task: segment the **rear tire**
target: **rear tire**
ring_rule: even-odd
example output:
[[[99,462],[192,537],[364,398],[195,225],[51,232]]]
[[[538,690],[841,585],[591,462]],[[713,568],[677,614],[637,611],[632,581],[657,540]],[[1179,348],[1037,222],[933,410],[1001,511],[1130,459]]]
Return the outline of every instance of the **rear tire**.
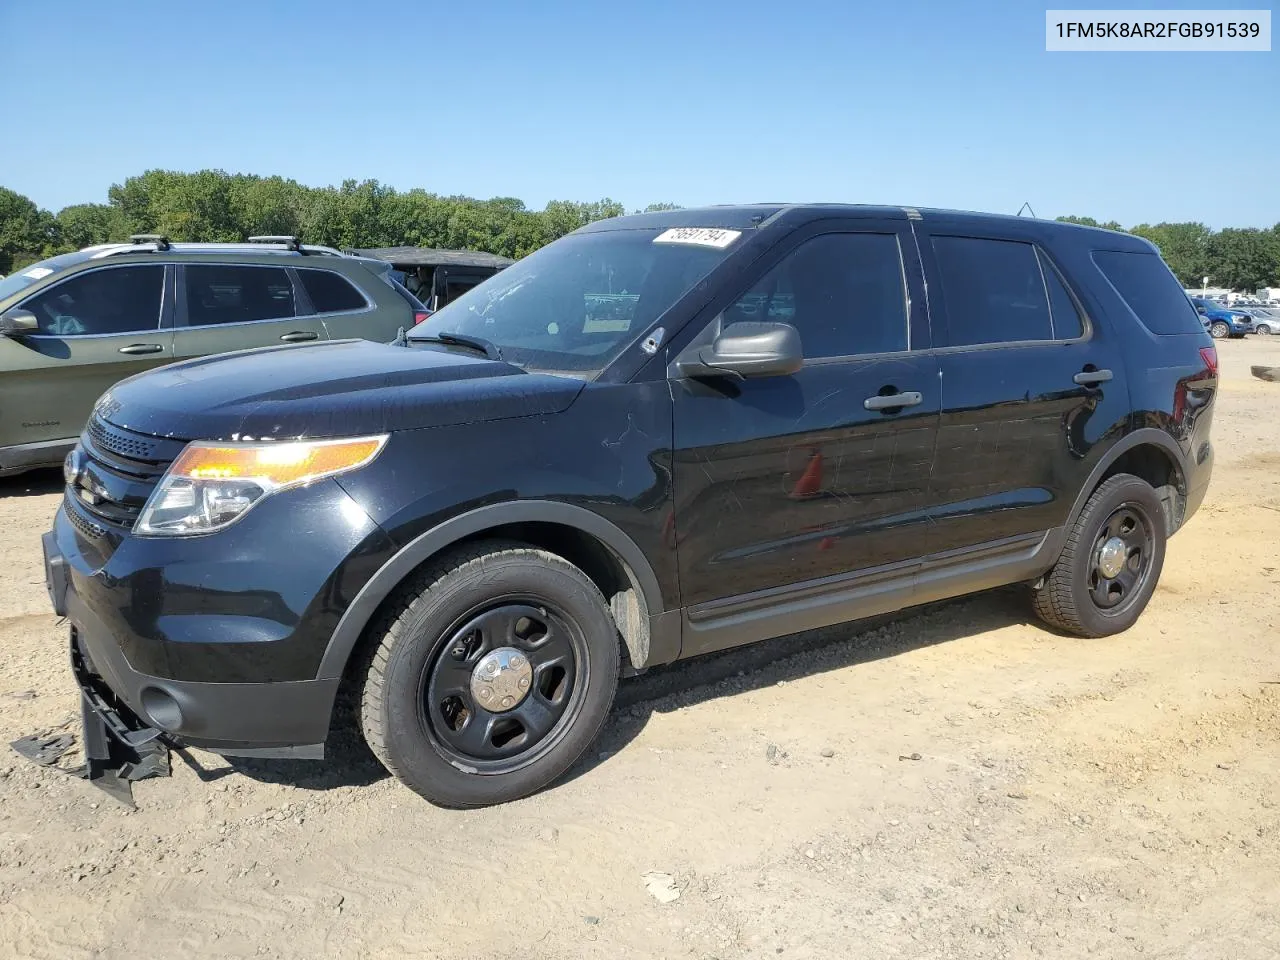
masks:
[[[1156,588],[1163,563],[1167,536],[1163,507],[1153,488],[1140,478],[1126,473],[1110,477],[1092,494],[1070,532],[1059,559],[1033,597],[1035,612],[1046,624],[1068,633],[1093,638],[1111,635],[1128,629],[1138,619]]]
[[[611,707],[619,677],[619,634],[604,599],[592,581],[563,558],[521,543],[480,543],[429,565],[404,588],[374,628],[380,640],[364,681],[360,721],[370,749],[394,776],[427,800],[444,807],[478,807],[510,801],[535,793],[565,773],[598,735]]]
[[[1264,324],[1258,324],[1255,328],[1255,333],[1259,335],[1266,336],[1271,335],[1272,331],[1268,324],[1262,323]]]

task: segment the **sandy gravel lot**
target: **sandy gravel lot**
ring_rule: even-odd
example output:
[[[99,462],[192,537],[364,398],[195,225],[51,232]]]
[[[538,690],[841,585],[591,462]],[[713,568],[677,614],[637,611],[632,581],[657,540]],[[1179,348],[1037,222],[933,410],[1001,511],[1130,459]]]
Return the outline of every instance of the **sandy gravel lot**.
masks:
[[[1206,506],[1171,543],[1161,586],[1141,623],[1122,637],[1092,642],[1055,636],[1031,622],[1018,591],[1005,590],[934,607],[874,628],[852,626],[779,642],[630,681],[599,746],[568,782],[526,801],[476,813],[436,810],[400,787],[345,733],[329,763],[236,763],[196,752],[199,771],[176,759],[173,778],[138,784],[139,811],[130,813],[87,785],[0,752],[0,957],[107,957],[756,958],[1113,957],[1278,958],[1280,942],[1280,386],[1250,378],[1249,363],[1280,364],[1280,337],[1220,344],[1224,378],[1216,415],[1217,468]],[[47,474],[0,482],[0,740],[76,726],[77,698],[64,662],[65,627],[54,622],[43,587],[38,541],[57,504],[59,478]],[[646,890],[645,873],[670,874],[679,898],[662,904]]]

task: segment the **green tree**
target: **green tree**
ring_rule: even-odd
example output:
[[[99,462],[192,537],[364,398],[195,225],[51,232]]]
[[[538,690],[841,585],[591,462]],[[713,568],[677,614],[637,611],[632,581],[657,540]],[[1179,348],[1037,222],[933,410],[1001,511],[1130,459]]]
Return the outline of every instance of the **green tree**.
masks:
[[[59,226],[61,246],[71,250],[76,250],[93,245],[127,240],[128,228],[125,218],[119,209],[108,204],[86,203],[68,206],[59,211],[56,218]]]
[[[1163,222],[1152,226],[1144,224],[1134,227],[1129,231],[1148,240],[1157,246],[1163,258],[1182,284],[1187,287],[1200,286],[1205,275],[1213,273],[1209,267],[1209,248],[1212,232],[1206,225],[1194,222],[1174,223]]]
[[[1248,228],[1225,228],[1211,237],[1208,244],[1209,264],[1207,272],[1214,284],[1238,290],[1252,291],[1276,281],[1278,268],[1274,232]]]
[[[1066,216],[1060,216],[1055,219],[1059,222],[1063,222],[1072,223],[1080,225],[1124,232],[1123,228],[1117,221],[1098,222],[1095,218],[1084,216],[1068,215]]]
[[[48,211],[39,208],[30,199],[7,188],[0,187],[0,274],[8,274],[15,268],[53,253],[58,245],[58,222]]]

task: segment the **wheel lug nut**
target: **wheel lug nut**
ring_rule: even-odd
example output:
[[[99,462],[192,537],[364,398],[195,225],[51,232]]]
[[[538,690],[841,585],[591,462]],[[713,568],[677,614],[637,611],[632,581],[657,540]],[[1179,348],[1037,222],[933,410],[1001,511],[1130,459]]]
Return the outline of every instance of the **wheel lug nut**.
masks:
[[[529,678],[521,678],[519,682],[519,686],[523,689],[528,689],[530,685]]]

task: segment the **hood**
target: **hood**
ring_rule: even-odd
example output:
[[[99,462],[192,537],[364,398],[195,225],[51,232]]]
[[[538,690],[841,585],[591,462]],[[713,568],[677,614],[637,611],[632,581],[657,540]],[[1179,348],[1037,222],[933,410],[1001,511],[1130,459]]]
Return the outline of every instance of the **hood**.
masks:
[[[510,364],[443,350],[397,347],[357,339],[302,346],[271,347],[181,362],[143,373],[119,383],[100,399],[94,412],[115,425],[140,433],[184,439],[231,440],[340,437],[450,425],[512,417],[553,414],[566,409],[583,387],[581,380],[527,373]]]

